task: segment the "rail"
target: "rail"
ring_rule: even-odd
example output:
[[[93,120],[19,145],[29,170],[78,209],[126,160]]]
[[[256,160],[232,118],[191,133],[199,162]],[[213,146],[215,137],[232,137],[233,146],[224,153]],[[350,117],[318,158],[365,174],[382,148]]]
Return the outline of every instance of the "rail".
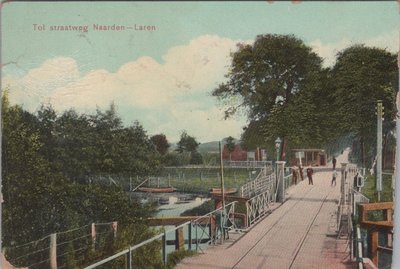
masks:
[[[270,212],[270,205],[274,200],[274,194],[270,190],[266,190],[266,191],[262,193],[255,196],[246,202],[246,212],[248,220],[247,219],[248,226],[251,226],[263,217],[269,212]]]
[[[226,160],[224,161],[224,165],[225,167],[242,168],[261,168],[271,166],[272,168],[272,161],[230,161]]]
[[[276,178],[276,177],[275,173],[272,173],[268,174],[268,172],[265,167],[259,174],[256,179],[255,179],[244,184],[240,189],[240,196],[243,197],[251,197],[255,195],[257,195],[268,190],[272,190],[276,187],[274,186]]]
[[[132,269],[134,263],[132,254],[136,250],[154,243],[161,241],[161,253],[162,263],[166,266],[168,255],[174,251],[168,251],[167,246],[168,240],[167,239],[167,235],[173,233],[175,234],[175,240],[173,240],[176,246],[177,246],[180,239],[179,236],[179,230],[183,230],[187,226],[187,240],[184,240],[184,246],[187,246],[188,251],[193,249],[193,242],[196,246],[195,250],[198,251],[204,245],[208,246],[210,242],[216,244],[218,240],[230,229],[235,227],[235,202],[227,204],[224,208],[217,209],[205,215],[200,217],[195,220],[186,222],[182,224],[135,245],[130,247],[84,268],[87,269],[93,269],[110,262],[115,261],[119,258],[124,257],[126,264],[126,268]],[[212,223],[219,224],[220,230],[216,225],[214,228]],[[198,227],[202,233],[199,238]],[[220,221],[218,223],[218,217],[220,217]],[[195,231],[191,228],[195,226]]]

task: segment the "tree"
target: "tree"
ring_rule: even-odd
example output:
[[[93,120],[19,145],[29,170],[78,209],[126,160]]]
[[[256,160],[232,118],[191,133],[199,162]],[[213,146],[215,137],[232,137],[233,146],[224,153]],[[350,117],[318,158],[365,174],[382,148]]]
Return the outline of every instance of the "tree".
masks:
[[[153,234],[152,230],[145,226],[144,219],[154,213],[152,207],[142,205],[136,201],[131,201],[125,191],[116,187],[81,184],[67,177],[73,168],[82,169],[86,164],[82,167],[74,166],[66,173],[62,173],[64,166],[53,166],[54,162],[66,161],[66,166],[73,164],[79,164],[78,151],[80,146],[83,153],[92,142],[86,138],[97,126],[90,125],[87,116],[79,116],[73,111],[68,111],[59,118],[54,118],[43,115],[37,116],[25,111],[18,105],[11,106],[8,100],[8,94],[5,90],[2,97],[2,161],[3,207],[2,226],[3,230],[2,239],[8,257],[14,262],[16,257],[20,257],[17,263],[23,265],[36,263],[44,259],[40,252],[34,255],[26,255],[28,249],[15,247],[44,237],[56,232],[69,230],[96,222],[118,221],[120,234],[126,239],[119,240],[117,244],[111,246],[108,250],[110,254],[146,239]],[[115,153],[120,154],[115,164],[125,168],[129,167],[143,172],[156,166],[154,159],[155,151],[140,124],[136,123],[132,126],[127,128],[113,128],[116,145]],[[97,172],[89,165],[88,171],[84,171],[84,175]],[[91,160],[98,156],[89,151],[87,157]],[[62,156],[58,159],[46,159],[50,156],[58,156],[60,152]],[[53,137],[52,142],[44,139],[49,133]],[[46,126],[49,118],[51,119],[50,133]],[[148,260],[155,259],[151,254],[146,254]],[[121,150],[125,147],[127,152],[135,152],[129,155]],[[44,149],[52,150],[50,155]],[[51,166],[61,170],[56,172]],[[74,249],[82,249],[71,245]],[[45,252],[46,260],[49,253]],[[74,147],[69,151],[70,145]]]
[[[226,138],[226,145],[229,152],[229,158],[231,161],[231,155],[235,148],[235,141],[234,143],[235,139],[231,136],[230,136]]]
[[[274,125],[269,120],[271,116],[280,117],[295,98],[304,88],[308,84],[321,72],[322,59],[300,40],[292,35],[268,35],[258,35],[253,45],[243,44],[238,44],[238,51],[232,54],[232,61],[230,70],[227,75],[228,81],[219,85],[212,94],[223,101],[232,100],[239,100],[235,104],[230,106],[225,112],[226,118],[243,109],[247,112],[250,129],[261,135],[263,129],[270,128],[277,131],[274,137],[266,137],[267,142],[272,144],[277,135],[283,138],[281,153],[283,158],[288,141],[288,131],[284,121],[273,121]],[[246,129],[243,138],[247,138]]]
[[[188,152],[195,152],[200,144],[196,140],[196,138],[189,135],[188,135],[186,131],[184,131],[181,133],[180,140],[177,145],[178,146],[177,150],[179,153]]]
[[[158,134],[151,137],[150,138],[151,141],[155,146],[157,150],[161,155],[165,155],[167,153],[170,146],[166,137],[164,134]]]
[[[201,164],[203,161],[201,154],[197,151],[197,147],[201,144],[197,142],[196,138],[189,135],[188,135],[186,131],[182,131],[180,139],[178,143],[176,151],[180,153],[180,155],[188,154],[189,160],[189,164]]]
[[[373,158],[376,144],[376,118],[375,109],[377,100],[382,100],[384,106],[385,116],[384,134],[386,137],[394,126],[393,121],[396,112],[395,97],[398,90],[398,72],[397,68],[396,55],[389,52],[383,49],[361,45],[355,45],[345,49],[338,54],[336,62],[331,72],[331,82],[334,87],[332,94],[335,101],[335,106],[338,111],[338,123],[337,127],[342,134],[355,133],[359,141],[361,150],[361,161],[365,166],[366,162],[370,163]],[[368,154],[370,160],[365,160]]]

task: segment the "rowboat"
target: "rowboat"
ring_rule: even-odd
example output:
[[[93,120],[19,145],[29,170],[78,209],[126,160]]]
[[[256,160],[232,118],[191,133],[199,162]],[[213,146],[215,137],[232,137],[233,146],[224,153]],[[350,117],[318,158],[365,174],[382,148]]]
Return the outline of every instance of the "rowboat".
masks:
[[[140,187],[142,188],[138,188],[139,191],[151,193],[169,193],[177,191],[175,190],[177,189],[172,187],[158,188],[154,188],[144,187]]]
[[[224,190],[224,194],[233,194],[237,192],[237,189],[235,188],[225,188]],[[221,194],[221,188],[211,188],[210,190],[210,194],[217,194],[215,195]]]

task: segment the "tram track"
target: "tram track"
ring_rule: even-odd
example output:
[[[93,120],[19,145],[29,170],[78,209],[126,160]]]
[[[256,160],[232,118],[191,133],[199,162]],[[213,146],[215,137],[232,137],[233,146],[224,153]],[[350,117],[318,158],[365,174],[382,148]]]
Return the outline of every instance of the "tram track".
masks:
[[[291,261],[290,265],[289,265],[288,269],[291,269],[294,263],[297,258],[300,251],[308,235],[318,216],[321,211],[321,210],[327,199],[327,198],[331,192],[330,190],[324,198],[323,201],[320,206],[312,221],[309,225],[306,231],[296,248],[295,254]]]
[[[312,188],[309,190],[297,201],[280,217],[275,221],[269,229],[262,234],[262,235],[252,247],[248,250],[246,252],[230,269],[237,268],[237,267],[249,254],[253,249],[257,247],[262,240],[278,225],[281,220],[301,202],[307,199],[308,194],[315,188]],[[327,198],[332,191],[331,189],[326,195],[322,201],[322,202],[319,208],[308,227],[307,228],[306,232],[303,236],[295,249],[296,249],[295,254],[292,259],[289,268],[291,268],[294,263],[301,248],[316,219],[320,212],[327,199]]]

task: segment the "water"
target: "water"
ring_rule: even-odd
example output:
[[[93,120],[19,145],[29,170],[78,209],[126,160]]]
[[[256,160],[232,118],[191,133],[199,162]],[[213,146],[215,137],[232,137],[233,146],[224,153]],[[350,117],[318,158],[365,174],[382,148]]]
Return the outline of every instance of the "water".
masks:
[[[150,202],[158,202],[157,211],[155,217],[161,217],[178,216],[185,211],[196,207],[211,199],[202,195],[198,195],[191,193],[154,193],[150,193],[136,192],[131,195],[137,198],[143,203]]]
[[[163,217],[178,216],[185,211],[196,207],[201,205],[207,201],[211,199],[202,195],[190,193],[151,193],[135,192],[131,194],[142,202],[142,203],[153,202],[159,203],[155,217]],[[208,238],[200,228],[192,227],[192,239],[194,240],[197,238]],[[167,245],[166,250],[168,254],[176,250],[174,245]],[[172,233],[167,233],[167,240],[175,240],[175,232],[170,232]],[[188,238],[188,226],[184,226],[183,229],[184,236],[187,241]],[[164,226],[164,230],[173,230],[176,226]],[[205,248],[209,245],[207,244],[199,244],[198,247]],[[185,249],[188,249],[188,244],[185,244]],[[194,250],[197,246],[193,244],[193,248]]]

